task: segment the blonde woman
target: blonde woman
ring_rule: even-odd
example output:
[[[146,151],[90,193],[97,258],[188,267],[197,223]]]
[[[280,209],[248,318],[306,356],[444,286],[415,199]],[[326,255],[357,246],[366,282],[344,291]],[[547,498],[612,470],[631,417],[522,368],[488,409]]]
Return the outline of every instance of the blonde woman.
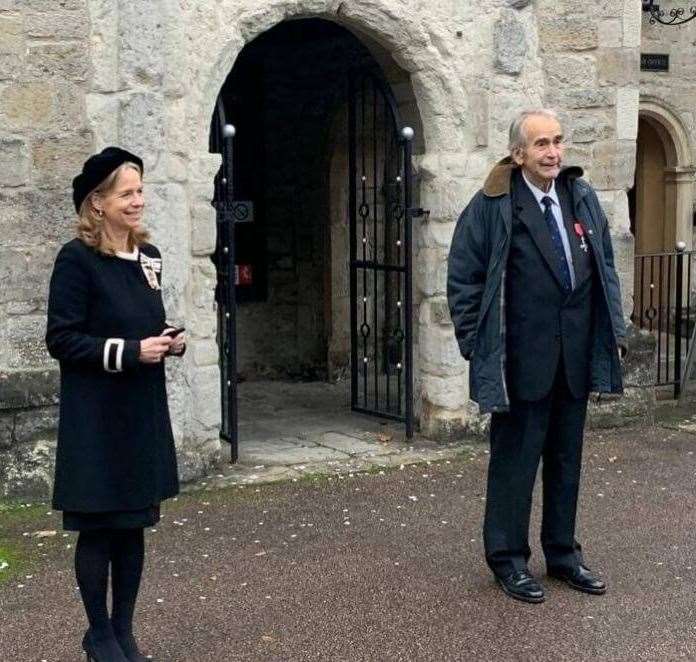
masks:
[[[161,292],[161,258],[158,249],[147,242],[148,236],[141,223],[144,205],[141,158],[117,147],[109,147],[85,161],[82,172],[73,180],[73,198],[78,217],[77,237],[63,246],[56,259],[50,285],[46,341],[50,354],[60,362],[61,377],[60,410],[53,507],[63,511],[63,528],[79,532],[75,558],[76,576],[90,626],[82,642],[88,660],[99,662],[145,661],[133,636],[133,616],[144,559],[143,528],[158,523],[160,502],[178,493],[177,465],[166,396],[164,357],[184,354],[184,333],[166,324]],[[107,608],[109,569],[112,581],[112,613]]]

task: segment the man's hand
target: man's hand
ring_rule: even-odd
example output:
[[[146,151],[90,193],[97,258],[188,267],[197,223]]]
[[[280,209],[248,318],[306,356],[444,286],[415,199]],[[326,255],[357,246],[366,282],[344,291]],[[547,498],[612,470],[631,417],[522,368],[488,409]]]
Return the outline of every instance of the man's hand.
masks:
[[[617,343],[617,348],[619,360],[622,364],[623,363],[628,352],[628,348],[625,344],[619,343],[618,345]]]
[[[140,353],[139,360],[143,363],[152,364],[161,362],[162,358],[169,350],[173,343],[172,339],[166,336],[157,336],[144,339],[140,341]]]

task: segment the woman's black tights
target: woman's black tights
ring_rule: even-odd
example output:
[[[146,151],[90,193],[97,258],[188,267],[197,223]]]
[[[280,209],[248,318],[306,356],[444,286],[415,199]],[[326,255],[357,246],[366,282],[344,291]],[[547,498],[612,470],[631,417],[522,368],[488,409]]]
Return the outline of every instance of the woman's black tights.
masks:
[[[76,546],[75,561],[76,576],[89,622],[92,640],[97,641],[112,638],[115,634],[119,640],[132,638],[132,625],[134,610],[141,579],[144,557],[144,543],[143,528],[136,529],[122,529],[86,531],[80,532]],[[107,595],[109,571],[111,565],[112,589],[112,614],[110,619],[107,606]]]

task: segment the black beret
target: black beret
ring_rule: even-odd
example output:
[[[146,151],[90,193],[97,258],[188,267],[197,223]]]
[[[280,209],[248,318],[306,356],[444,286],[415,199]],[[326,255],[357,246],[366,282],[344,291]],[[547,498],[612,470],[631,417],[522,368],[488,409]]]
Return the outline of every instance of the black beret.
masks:
[[[139,166],[142,174],[143,170],[143,162],[141,158],[118,147],[110,146],[105,148],[99,153],[88,158],[83,165],[82,172],[73,179],[73,199],[75,208],[78,213],[83,202],[90,193],[113,172],[125,162],[132,162]]]

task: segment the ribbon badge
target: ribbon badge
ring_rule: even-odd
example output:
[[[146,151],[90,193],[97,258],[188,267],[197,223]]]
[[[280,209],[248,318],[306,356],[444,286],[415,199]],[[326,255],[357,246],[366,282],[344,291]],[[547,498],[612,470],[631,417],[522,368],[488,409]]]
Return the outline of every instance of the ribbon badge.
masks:
[[[161,258],[151,258],[140,251],[140,264],[149,286],[156,291],[161,289],[157,276],[157,274],[161,272]]]
[[[577,220],[574,224],[574,229],[575,233],[580,239],[580,247],[586,254],[588,250],[588,246],[585,239],[585,232],[584,228],[580,222]]]

